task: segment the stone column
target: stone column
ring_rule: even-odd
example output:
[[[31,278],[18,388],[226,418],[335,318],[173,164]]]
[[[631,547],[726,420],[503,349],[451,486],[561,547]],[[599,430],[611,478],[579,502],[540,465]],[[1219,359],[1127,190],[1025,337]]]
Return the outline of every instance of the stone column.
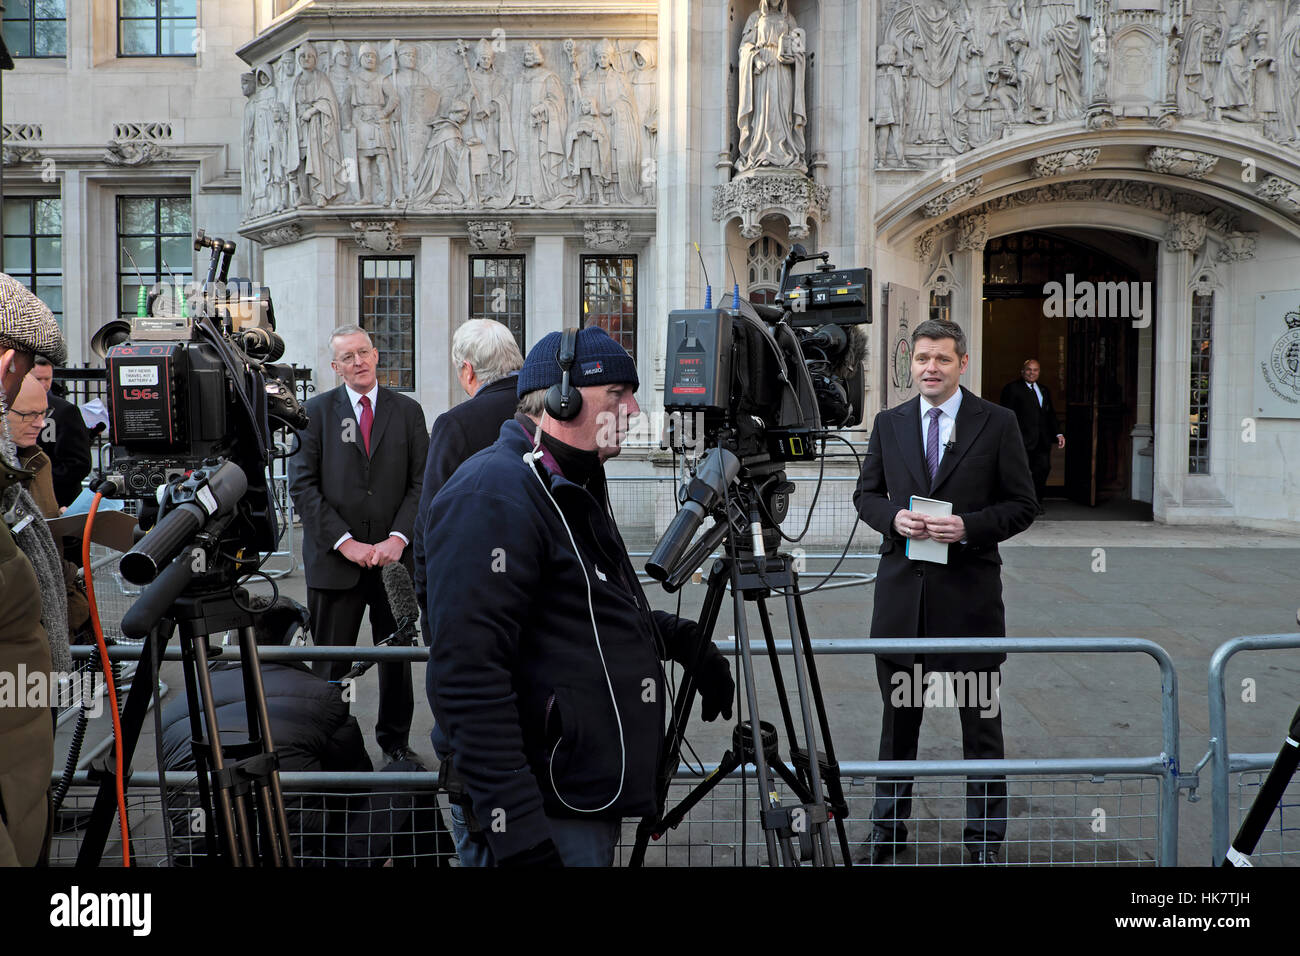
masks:
[[[89,350],[89,340],[102,324],[116,317],[114,307],[92,309],[88,296],[91,289],[116,289],[116,278],[107,275],[102,282],[67,282],[68,275],[92,276],[87,259],[90,251],[85,241],[87,235],[87,183],[82,171],[71,167],[63,169],[61,178],[62,252],[65,271],[64,284],[64,328],[69,350],[68,364],[73,365],[94,357]]]
[[[1188,442],[1188,401],[1190,382],[1189,358],[1190,353],[1192,252],[1175,248],[1167,241],[1161,243],[1158,256],[1159,292],[1155,336],[1156,366],[1154,404],[1154,493],[1153,509],[1156,520],[1167,520],[1168,510],[1181,504],[1187,468]]]
[[[449,281],[453,275],[452,246],[450,236],[425,236],[420,239],[416,262],[416,307],[417,343],[416,368],[417,396],[423,407],[429,424],[439,414],[459,401],[463,396],[450,366],[450,341],[457,323],[453,312],[455,283]]]
[[[312,368],[317,393],[334,387],[338,382],[330,366],[329,334],[336,325],[336,305],[339,241],[336,237],[310,237],[289,244],[267,248],[263,258],[266,280],[271,289],[276,305],[277,330],[286,340],[286,352],[282,361]]]
[[[575,310],[569,307],[565,297],[566,279],[571,267],[566,260],[565,236],[538,236],[534,241],[534,252],[531,264],[531,278],[532,294],[529,304],[526,333],[528,349],[551,331],[562,331],[566,318],[575,314]]]

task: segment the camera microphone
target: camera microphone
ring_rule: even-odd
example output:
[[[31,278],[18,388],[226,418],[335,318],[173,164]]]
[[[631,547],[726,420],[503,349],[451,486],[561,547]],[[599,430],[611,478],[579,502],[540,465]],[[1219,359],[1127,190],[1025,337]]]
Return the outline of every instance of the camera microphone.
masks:
[[[381,578],[397,628],[391,639],[393,645],[408,645],[414,643],[420,610],[410,575],[404,565],[398,561],[384,566],[381,570]]]

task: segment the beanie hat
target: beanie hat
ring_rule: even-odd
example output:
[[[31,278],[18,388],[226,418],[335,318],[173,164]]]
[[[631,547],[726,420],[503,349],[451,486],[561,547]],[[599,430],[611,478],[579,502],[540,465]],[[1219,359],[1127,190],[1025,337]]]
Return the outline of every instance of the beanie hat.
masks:
[[[625,349],[609,336],[605,330],[595,325],[580,329],[576,339],[574,360],[570,373],[571,384],[574,388],[613,383],[639,385],[635,362]],[[541,339],[529,352],[518,377],[517,394],[520,398],[531,391],[548,388],[561,383],[563,375],[558,358],[563,336],[562,332],[552,332]]]

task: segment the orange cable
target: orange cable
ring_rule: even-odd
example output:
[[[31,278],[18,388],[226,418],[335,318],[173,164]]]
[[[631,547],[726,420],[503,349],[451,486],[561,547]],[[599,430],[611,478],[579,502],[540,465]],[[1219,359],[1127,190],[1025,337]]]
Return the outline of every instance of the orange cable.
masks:
[[[93,583],[92,564],[90,556],[91,536],[94,520],[103,495],[96,492],[89,509],[83,533],[82,546],[82,557],[87,595],[93,628],[100,655],[101,663],[109,695],[114,736],[115,766],[115,786],[122,841],[123,867],[130,867],[129,833],[124,790],[122,735],[116,690],[97,605]]]

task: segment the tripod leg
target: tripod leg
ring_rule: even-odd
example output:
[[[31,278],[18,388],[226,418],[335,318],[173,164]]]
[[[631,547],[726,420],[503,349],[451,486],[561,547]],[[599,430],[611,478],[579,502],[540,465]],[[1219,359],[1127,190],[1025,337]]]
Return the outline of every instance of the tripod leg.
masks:
[[[839,766],[831,736],[827,714],[801,595],[797,586],[797,572],[792,569],[791,575],[793,583],[791,588],[798,627],[798,640],[803,648],[809,682],[829,772],[826,782],[828,801],[835,814],[835,823],[844,866],[852,866],[846,826],[848,807],[844,792]],[[809,759],[815,759],[817,753],[813,752]]]
[[[743,593],[740,584],[738,567],[734,559],[731,563],[731,580],[736,630],[736,640],[740,649],[749,720],[756,734],[761,732],[761,722],[758,710],[757,693],[749,644]],[[756,741],[754,758],[761,791],[760,796],[763,807],[768,810],[779,810],[779,804],[775,799],[770,773],[762,747]],[[769,865],[776,866],[778,857],[778,840],[775,832],[764,825],[763,829],[769,855]],[[781,858],[786,866],[794,866],[794,855],[788,840],[782,839],[780,843]]]
[[[824,798],[811,709],[807,684],[803,645],[800,640],[794,639],[792,645],[796,684],[801,710],[805,741],[808,749],[809,761],[810,788],[817,805],[824,807]],[[822,865],[833,865],[833,860],[829,829],[823,819],[815,824],[817,834],[820,838],[823,857]],[[792,588],[786,591],[787,612],[792,638],[796,633],[798,621]]]
[[[254,629],[250,626],[240,630],[241,653],[246,687],[250,684],[264,751],[273,753],[274,747]],[[290,841],[290,834],[278,770],[273,770],[264,789],[270,792],[261,794],[263,801],[269,796],[270,833],[273,837],[278,834],[278,840],[272,839],[271,843],[275,865],[294,865],[294,858]],[[246,702],[250,698],[246,689]]]
[[[204,816],[204,837],[205,851],[210,859],[215,859],[217,854],[214,808],[209,785],[210,762],[205,748],[195,746],[192,750],[201,806]],[[185,682],[190,725],[191,741],[200,741],[205,739],[197,703],[200,699],[198,693],[193,652],[191,642],[182,640],[182,668]]]
[[[1238,832],[1231,845],[1231,850],[1220,866],[1226,867],[1251,865],[1245,858],[1255,849],[1286,789],[1300,764],[1300,708],[1293,717],[1288,736]]]
[[[227,855],[232,866],[250,866],[254,857],[246,809],[242,797],[233,798],[225,787],[217,785],[213,787],[214,801]],[[208,635],[194,635],[186,633],[182,636],[193,648],[196,676],[207,733],[205,738],[214,776],[224,770],[219,731],[208,669],[206,641]]]
[[[788,740],[793,745],[796,739],[794,723],[779,657],[776,651],[774,636],[769,613],[765,598],[760,598],[755,602],[758,608],[766,645],[771,664],[776,695],[780,706]]]

